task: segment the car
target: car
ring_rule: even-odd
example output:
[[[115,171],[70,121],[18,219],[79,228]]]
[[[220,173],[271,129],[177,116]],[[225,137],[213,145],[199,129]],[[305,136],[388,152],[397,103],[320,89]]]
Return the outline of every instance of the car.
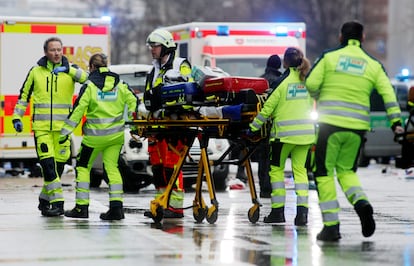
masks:
[[[119,163],[119,167],[123,180],[125,192],[136,192],[152,183],[152,171],[149,163],[148,142],[146,138],[139,138],[137,135],[131,136],[128,124],[125,129],[125,143],[120,156]],[[226,139],[220,139],[210,138],[207,149],[209,160],[213,162],[211,169],[212,177],[217,191],[225,190],[226,186],[226,181],[229,171],[229,164],[214,164],[230,146]],[[123,64],[121,65],[110,65],[110,70],[120,75],[121,79],[128,83],[141,100],[145,89],[146,74],[152,69],[152,65],[138,64]],[[198,172],[198,163],[201,157],[201,150],[197,137],[190,149],[183,168],[184,188],[190,190],[196,181]],[[108,179],[102,165],[102,159],[99,155],[94,164],[91,171],[91,187],[99,187],[103,180],[108,183]],[[145,105],[141,102],[138,109],[139,114],[141,109],[145,111]]]
[[[374,159],[381,163],[386,164],[390,163],[390,159],[396,159],[401,153],[401,145],[394,140],[394,134],[390,128],[391,127],[386,115],[384,103],[381,97],[376,90],[373,90],[370,98],[371,108],[371,130],[366,133],[366,140],[361,149],[358,166],[364,167],[368,166],[371,159]],[[409,87],[414,86],[414,76],[403,75],[390,80],[395,92],[396,97],[401,109],[403,122],[408,116],[407,103]]]

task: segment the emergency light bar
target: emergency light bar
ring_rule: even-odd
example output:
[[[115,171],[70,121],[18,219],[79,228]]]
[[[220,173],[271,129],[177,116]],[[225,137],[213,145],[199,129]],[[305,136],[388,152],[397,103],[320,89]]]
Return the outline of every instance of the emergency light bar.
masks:
[[[401,76],[409,76],[410,74],[410,73],[409,69],[405,68],[404,67],[401,71]]]
[[[229,36],[229,27],[225,25],[221,25],[217,26],[217,36]]]
[[[275,29],[274,34],[275,32],[275,36],[288,36],[288,28],[284,26],[279,26]]]
[[[410,69],[404,68],[400,71],[402,72],[395,77],[400,81],[409,80],[414,79],[414,76],[413,75],[409,75],[411,74],[409,70]]]

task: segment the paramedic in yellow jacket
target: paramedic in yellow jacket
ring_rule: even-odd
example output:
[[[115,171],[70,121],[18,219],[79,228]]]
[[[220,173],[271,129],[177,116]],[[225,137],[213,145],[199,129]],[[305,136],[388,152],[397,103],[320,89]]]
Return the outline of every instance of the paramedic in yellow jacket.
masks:
[[[302,226],[307,224],[308,208],[308,180],[306,166],[305,167],[308,151],[315,138],[315,133],[314,124],[311,118],[312,104],[312,100],[307,91],[304,84],[304,78],[310,68],[310,64],[301,51],[297,48],[289,47],[285,52],[283,60],[283,65],[286,70],[280,78],[273,91],[268,98],[260,112],[249,126],[252,132],[259,131],[262,126],[271,118],[273,122],[270,134],[270,170],[269,175],[272,188],[271,198],[272,208],[270,214],[264,218],[264,223],[285,223],[284,209],[285,207],[286,193],[284,172],[286,160],[290,154],[291,160],[297,199],[296,205],[297,213],[294,221],[295,225]]]
[[[121,175],[118,166],[118,161],[122,147],[124,143],[124,127],[125,123],[124,110],[127,105],[129,121],[133,119],[133,115],[137,110],[137,104],[138,100],[134,93],[127,84],[120,80],[119,75],[108,70],[107,65],[107,57],[103,54],[95,54],[90,58],[89,65],[90,72],[89,79],[82,87],[78,97],[75,102],[73,110],[64,125],[61,131],[60,141],[64,142],[80,122],[85,113],[86,121],[83,126],[84,135],[79,153],[77,156],[76,169],[76,205],[71,211],[65,211],[65,216],[76,218],[88,218],[89,195],[90,189],[90,171],[98,154],[102,153],[103,164],[109,179],[109,208],[108,212],[100,214],[101,220],[119,220],[124,218],[123,205],[123,184]]]
[[[343,24],[341,28],[340,45],[336,48],[325,51],[318,59],[306,78],[306,85],[309,92],[317,101],[319,126],[315,154],[315,178],[324,227],[317,236],[317,240],[328,241],[338,241],[341,237],[339,227],[339,212],[340,208],[336,194],[335,175],[348,201],[353,206],[361,221],[363,237],[370,237],[375,231],[375,222],[373,216],[373,209],[356,173],[359,153],[364,141],[364,135],[370,128],[370,95],[374,87],[382,97],[392,129],[395,133],[403,132],[400,109],[392,85],[381,63],[368,54],[361,46],[364,38],[363,25],[355,21],[351,21]]]
[[[38,208],[43,216],[58,216],[64,213],[63,207],[64,201],[62,188],[60,178],[64,168],[64,165],[70,157],[70,140],[62,144],[58,141],[61,128],[71,109],[75,82],[84,83],[87,78],[87,73],[78,68],[69,65],[67,58],[62,54],[62,41],[56,37],[51,37],[45,41],[43,49],[45,55],[37,62],[37,66],[31,68],[21,89],[17,104],[14,109],[13,120],[14,129],[18,132],[22,132],[23,128],[22,118],[26,110],[29,106],[31,99],[33,103],[32,131],[34,131],[34,135],[36,147],[36,151],[41,167],[44,180],[44,184],[39,197],[39,203]]]
[[[146,85],[146,91],[144,95],[145,106],[151,111],[153,117],[162,117],[161,104],[161,89],[162,85],[178,82],[185,82],[192,81],[191,72],[191,66],[188,60],[175,56],[176,45],[170,32],[162,29],[156,29],[147,37],[147,46],[149,47],[153,60],[153,68],[147,78]],[[170,178],[179,159],[179,155],[174,152],[169,146],[168,143],[174,142],[175,149],[180,151],[183,147],[178,135],[176,140],[156,139],[150,140],[148,149],[150,156],[150,162],[152,166],[154,184],[157,190],[156,196],[161,195],[165,190]],[[170,207],[164,211],[163,218],[183,218],[183,212],[184,191],[182,171],[180,171],[177,181],[172,191],[169,202]],[[151,211],[147,211],[143,214],[148,217],[152,216]]]

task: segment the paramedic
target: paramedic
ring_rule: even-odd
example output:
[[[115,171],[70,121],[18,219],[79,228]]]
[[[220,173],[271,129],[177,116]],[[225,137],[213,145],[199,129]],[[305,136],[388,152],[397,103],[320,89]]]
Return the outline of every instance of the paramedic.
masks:
[[[339,226],[339,215],[340,208],[336,194],[335,175],[348,201],[354,208],[360,219],[363,237],[368,237],[374,234],[375,228],[375,222],[373,216],[373,208],[364,192],[358,176],[356,172],[359,152],[363,142],[365,133],[370,127],[370,95],[374,87],[382,97],[392,129],[395,133],[403,132],[400,109],[393,88],[381,63],[368,54],[361,46],[364,39],[363,25],[355,21],[350,21],[342,25],[339,39],[340,45],[336,48],[325,51],[317,60],[306,78],[306,86],[312,97],[316,99],[319,118],[319,130],[316,143],[315,158],[315,179],[324,227],[317,236],[317,240],[328,241],[337,241],[341,238]]]
[[[311,119],[312,103],[312,99],[305,88],[304,81],[305,76],[310,68],[310,64],[308,60],[298,48],[290,47],[285,50],[283,61],[283,65],[286,70],[277,82],[273,92],[269,96],[260,112],[250,125],[251,132],[257,132],[269,119],[273,119],[273,123],[270,134],[270,179],[272,188],[271,199],[271,213],[263,219],[265,223],[285,223],[285,217],[284,212],[285,208],[286,194],[284,170],[286,161],[290,154],[291,160],[297,199],[296,206],[296,216],[294,222],[296,226],[303,226],[307,224],[308,219],[308,191],[309,187],[306,166],[306,158],[311,144],[314,143],[315,135],[314,123]]]
[[[41,166],[44,183],[39,196],[39,203],[38,208],[43,216],[59,216],[64,214],[64,203],[63,192],[60,178],[63,172],[65,163],[69,160],[71,154],[70,145],[70,139],[60,145],[59,140],[59,136],[61,128],[71,109],[73,96],[76,82],[82,83],[86,81],[88,76],[86,72],[69,64],[68,59],[63,55],[62,42],[58,37],[51,37],[44,42],[44,56],[37,61],[37,65],[31,68],[24,82],[16,105],[14,109],[13,120],[13,126],[17,132],[23,132],[23,126],[22,118],[27,109],[32,97],[33,105],[32,127],[34,134],[37,156]]]
[[[168,31],[161,29],[156,29],[148,35],[146,42],[153,59],[153,68],[149,74],[146,81],[146,90],[144,94],[144,102],[146,107],[154,118],[162,116],[161,105],[161,94],[160,92],[162,85],[177,82],[185,82],[192,81],[191,72],[191,65],[187,59],[175,57],[176,43],[174,42],[172,34]],[[157,197],[163,194],[173,173],[175,167],[180,157],[176,152],[182,150],[183,146],[182,141],[176,136],[159,139],[149,139],[148,149],[153,173],[153,181],[157,191],[155,196]],[[184,187],[182,170],[180,171],[176,182],[173,187],[169,202],[169,207],[163,211],[163,218],[183,218]],[[152,217],[151,211],[147,211],[143,214],[148,217]]]
[[[89,63],[89,67],[90,73],[88,81],[81,87],[79,95],[74,104],[73,110],[65,122],[61,131],[60,142],[65,142],[67,138],[81,121],[84,115],[86,116],[86,121],[83,126],[84,135],[76,162],[76,206],[71,210],[64,213],[66,217],[79,218],[88,218],[89,197],[90,191],[90,171],[98,154],[102,153],[103,164],[109,179],[109,210],[105,213],[101,213],[100,218],[103,220],[119,220],[124,219],[123,204],[123,184],[121,175],[118,166],[118,162],[121,150],[124,143],[124,111],[127,107],[127,115],[129,120],[133,120],[133,113],[137,113],[137,107],[138,99],[135,94],[126,83],[121,80],[118,74],[108,70],[108,60],[106,55],[98,53],[91,56]]]

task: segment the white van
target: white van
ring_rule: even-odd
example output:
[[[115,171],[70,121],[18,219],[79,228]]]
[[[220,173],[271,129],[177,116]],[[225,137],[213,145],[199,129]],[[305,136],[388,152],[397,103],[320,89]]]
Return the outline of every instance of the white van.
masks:
[[[359,165],[360,166],[364,167],[369,165],[370,159],[378,160],[379,163],[388,164],[391,159],[400,156],[401,152],[401,146],[398,142],[394,141],[394,133],[393,133],[385,111],[384,103],[381,97],[375,89],[371,95],[371,131],[367,132],[366,137],[366,141],[360,152]],[[407,103],[409,87],[414,86],[414,77],[405,76],[404,77],[396,78],[391,80],[396,96],[402,112],[403,122],[408,116]]]

